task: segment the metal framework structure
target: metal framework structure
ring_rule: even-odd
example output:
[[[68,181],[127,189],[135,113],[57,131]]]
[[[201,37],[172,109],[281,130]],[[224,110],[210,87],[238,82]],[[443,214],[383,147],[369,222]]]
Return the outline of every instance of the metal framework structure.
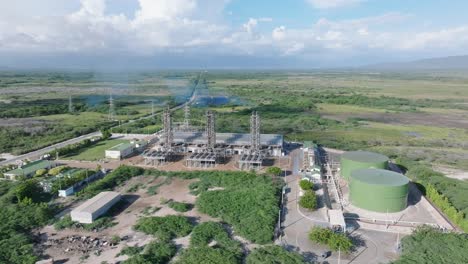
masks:
[[[68,109],[69,113],[73,113],[74,111],[72,99],[72,97],[73,96],[69,95],[69,102]]]
[[[215,124],[215,115],[213,111],[208,110],[206,113],[206,118],[207,122],[206,126],[207,144],[206,148],[210,151],[213,151],[216,145],[216,141]]]
[[[215,167],[221,157],[224,157],[219,152],[223,153],[223,149],[216,149],[216,143],[215,120],[215,115],[213,111],[208,110],[206,113],[206,126],[205,130],[207,141],[206,145],[202,152],[196,153],[191,154],[186,160],[186,165],[189,167],[206,168],[210,168]]]
[[[190,124],[190,108],[188,104],[186,104],[184,108],[184,116],[183,129],[187,131],[189,130]]]
[[[171,113],[169,107],[168,107],[164,110],[163,115],[163,127],[164,143],[164,147],[166,151],[168,151],[172,149],[173,141],[173,131],[172,126]]]
[[[161,166],[172,160],[173,156],[172,153],[162,150],[148,150],[143,153],[144,161],[144,165]]]
[[[251,138],[251,150],[252,154],[258,154],[260,151],[260,119],[258,113],[254,111],[251,116],[250,124]]]
[[[115,115],[114,102],[112,94],[112,90],[110,90],[109,103],[109,107],[108,120],[112,121],[115,120]]]
[[[260,118],[257,112],[253,111],[251,116],[250,123],[251,140],[250,153],[248,154],[244,154],[240,156],[238,161],[239,169],[244,170],[257,170],[261,169],[263,164],[264,156],[261,150],[260,131]]]

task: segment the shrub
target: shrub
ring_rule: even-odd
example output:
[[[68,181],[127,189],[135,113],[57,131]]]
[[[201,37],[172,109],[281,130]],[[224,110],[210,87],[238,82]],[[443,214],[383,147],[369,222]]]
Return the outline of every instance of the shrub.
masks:
[[[308,180],[304,179],[299,182],[300,189],[301,188],[303,190],[312,190],[313,188],[313,183]]]
[[[268,168],[267,168],[266,172],[271,175],[275,176],[279,176],[282,172],[282,169],[278,167],[270,167]]]
[[[427,263],[466,263],[468,258],[468,234],[448,233],[443,233],[435,229],[425,226],[421,226],[414,231],[412,235],[404,237],[401,242],[402,250],[402,254],[400,259],[394,262],[394,264]]]
[[[182,216],[170,215],[171,216],[159,217],[147,217],[139,219],[136,225],[134,226],[135,230],[143,232],[147,234],[151,234],[160,237],[171,237],[169,238],[178,237],[182,237],[188,235],[192,231],[193,225],[187,217]]]
[[[317,198],[315,192],[311,190],[306,190],[308,191],[305,191],[304,195],[300,197],[299,204],[302,208],[313,210],[317,208]]]
[[[178,202],[174,201],[172,201],[168,203],[169,207],[173,209],[178,212],[186,212],[191,210],[192,206],[191,204],[187,203]]]
[[[47,172],[47,170],[45,169],[40,169],[36,171],[35,176],[38,177],[44,176]]]
[[[79,193],[80,196],[84,196],[86,198],[90,198],[103,191],[110,190],[132,178],[133,177],[138,176],[143,174],[144,170],[138,167],[125,166],[121,166],[116,169],[101,179],[92,183]]]
[[[308,235],[310,240],[323,245],[327,245],[331,249],[335,251],[340,250],[344,252],[350,252],[353,246],[351,239],[342,233],[336,233],[331,230],[332,229],[317,227],[313,227]]]
[[[241,263],[242,253],[240,243],[230,238],[228,233],[220,223],[212,222],[200,223],[195,227],[191,235],[190,243],[190,247],[182,253],[179,263],[187,264],[210,263],[224,263],[228,264],[230,263],[234,264]],[[210,246],[210,242],[215,244]]]
[[[53,168],[49,170],[49,175],[54,176],[58,175],[58,174],[69,167],[65,166],[59,166],[54,168]]]
[[[304,259],[300,254],[293,252],[289,252],[283,248],[279,246],[274,245],[270,245],[264,247],[255,249],[247,256],[246,263],[249,264],[268,264],[272,263],[279,264],[303,264],[307,262]]]
[[[257,243],[264,244],[272,241],[279,208],[280,186],[274,183],[270,177],[266,176],[258,176],[254,174],[242,172],[204,172],[204,175],[200,175],[200,183],[198,186],[203,188],[197,200],[196,205],[200,211],[214,217],[219,217],[224,221],[232,225],[234,229],[238,234],[251,241]],[[207,191],[213,187],[220,187],[225,189]],[[195,188],[192,191],[200,191]]]
[[[132,256],[127,260],[122,263],[127,264],[145,264],[152,263],[156,264],[169,263],[169,262],[177,252],[177,249],[175,245],[172,241],[168,241],[153,241],[146,246],[141,254],[136,254]],[[134,253],[133,251],[130,253]]]

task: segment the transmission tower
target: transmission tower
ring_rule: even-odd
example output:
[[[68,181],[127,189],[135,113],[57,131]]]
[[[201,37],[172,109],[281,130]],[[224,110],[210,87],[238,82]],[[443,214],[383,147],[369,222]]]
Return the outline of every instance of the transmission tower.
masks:
[[[154,107],[154,100],[152,100],[151,103],[151,109],[152,117],[153,119],[155,114]]]
[[[173,140],[173,134],[171,117],[171,113],[169,107],[168,107],[164,110],[163,115],[163,123],[164,143],[164,147],[167,149],[165,150],[170,150],[172,146]]]
[[[69,95],[69,102],[68,109],[69,113],[73,113],[74,111],[73,103],[72,101],[72,97],[73,96]]]
[[[258,154],[260,150],[260,118],[257,112],[253,111],[251,117],[250,123],[251,131],[251,151],[256,154]]]
[[[188,104],[186,104],[184,108],[184,118],[183,127],[185,130],[189,130],[189,126],[190,126],[189,122],[190,116],[190,108]]]
[[[215,148],[216,142],[215,123],[215,115],[213,111],[209,110],[206,113],[207,122],[206,125],[207,145],[208,150],[212,150]]]
[[[114,102],[112,94],[112,89],[110,90],[109,103],[109,107],[108,120],[112,121],[115,120],[115,115]]]

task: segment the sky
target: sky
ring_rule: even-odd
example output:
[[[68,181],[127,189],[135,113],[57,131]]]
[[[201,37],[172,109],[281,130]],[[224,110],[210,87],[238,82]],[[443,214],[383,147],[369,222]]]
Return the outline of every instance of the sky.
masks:
[[[408,61],[425,58],[464,55],[468,54],[468,1],[462,0],[301,0],[42,0],[0,0],[0,67],[16,68],[129,68],[225,68],[229,69],[258,68],[324,68],[358,66],[386,62]]]

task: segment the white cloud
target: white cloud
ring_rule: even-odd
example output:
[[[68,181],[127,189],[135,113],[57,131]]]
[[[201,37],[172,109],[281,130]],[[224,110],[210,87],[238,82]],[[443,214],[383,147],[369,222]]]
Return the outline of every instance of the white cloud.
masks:
[[[354,5],[364,1],[366,0],[307,0],[307,2],[311,4],[314,8],[321,9],[339,8],[342,7]]]
[[[241,25],[231,26],[222,19],[227,0],[138,0],[139,5],[133,18],[120,14],[109,14],[106,6],[113,0],[74,0],[76,5],[64,6],[60,14],[47,15],[23,16],[9,4],[0,3],[0,53],[61,53],[65,52],[101,54],[122,54],[143,55],[185,53],[213,55],[246,55],[270,57],[287,56],[300,58],[318,56],[339,56],[343,54],[369,53],[386,54],[402,52],[411,53],[423,51],[432,52],[440,51],[455,52],[463,52],[468,45],[468,25],[421,32],[408,27],[409,14],[389,13],[378,16],[347,20],[320,19],[310,26],[303,28],[294,28],[287,25],[274,25],[274,18],[264,17],[251,18]],[[51,10],[58,0],[44,0],[42,10]],[[4,4],[12,13],[7,17],[2,8]],[[262,27],[264,23],[271,23],[270,27]],[[17,0],[23,2],[28,0]]]
[[[285,39],[286,35],[286,28],[285,26],[281,26],[274,29],[273,28],[272,37],[275,40],[281,40]]]
[[[181,17],[186,16],[195,10],[197,4],[195,0],[156,0],[158,1],[150,0],[138,0],[140,8],[136,13],[137,20],[141,20],[162,19],[169,20],[177,17]]]

